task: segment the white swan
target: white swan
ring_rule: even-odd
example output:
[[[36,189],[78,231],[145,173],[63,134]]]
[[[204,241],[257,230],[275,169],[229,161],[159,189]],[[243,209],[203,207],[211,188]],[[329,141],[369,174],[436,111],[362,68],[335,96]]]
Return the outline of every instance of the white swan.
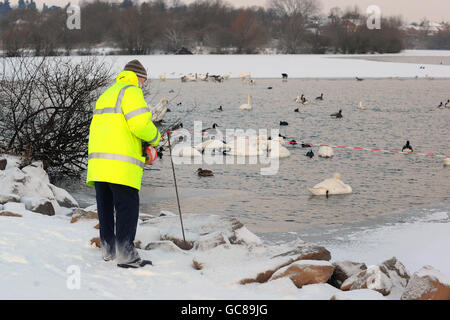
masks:
[[[252,77],[251,76],[250,72],[245,72],[247,73],[241,73],[239,76],[239,78],[243,79],[248,78]]]
[[[365,110],[366,109],[366,105],[365,107],[362,101],[360,101],[358,109]]]
[[[352,193],[352,188],[348,185],[341,181],[339,173],[335,173],[333,178],[327,179],[317,184],[312,188],[307,188],[312,194],[317,196],[322,195],[326,195],[326,196],[334,194],[345,194]]]
[[[154,122],[158,122],[162,120],[167,111],[168,99],[164,97],[165,98],[161,98],[160,102],[154,107],[150,107],[150,110],[152,114],[152,116],[151,120]]]
[[[328,158],[330,158],[334,156],[334,153],[332,148],[327,146],[322,146],[319,148],[318,155],[319,157]]]
[[[161,81],[165,81],[166,79],[166,73],[162,73],[164,74],[160,74],[160,76],[159,76]]]
[[[252,109],[251,102],[251,96],[252,95],[248,94],[248,103],[246,104],[242,104],[240,107],[241,110],[250,110]]]
[[[202,156],[200,152],[194,148],[193,148],[189,145],[184,144],[179,145],[181,144],[175,146],[172,154],[174,155],[172,156],[183,157],[195,157]]]
[[[201,75],[199,76],[200,80],[204,81],[208,81],[209,73],[205,73],[207,74]]]
[[[231,72],[229,72],[222,77],[226,80],[228,80],[230,78],[231,74]]]
[[[201,143],[194,148],[200,152],[201,152],[204,150],[222,150],[226,149],[227,145],[221,141],[216,139],[211,139],[213,140],[208,140]]]
[[[268,157],[271,158],[285,158],[290,156],[290,152],[288,149],[281,145],[279,141],[277,141],[269,140],[268,143],[267,149],[269,150],[269,154]]]
[[[227,147],[230,149],[226,153],[227,155],[240,156],[259,156],[264,154],[264,150],[261,149],[258,141],[258,137],[237,137],[229,142],[227,141]]]

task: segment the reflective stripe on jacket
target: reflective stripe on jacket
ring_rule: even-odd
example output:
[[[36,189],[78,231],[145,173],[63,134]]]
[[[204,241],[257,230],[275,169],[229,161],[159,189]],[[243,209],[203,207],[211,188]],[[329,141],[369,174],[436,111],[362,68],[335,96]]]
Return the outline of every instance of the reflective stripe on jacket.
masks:
[[[156,127],[151,120],[152,115],[145,101],[142,91],[139,87],[138,79],[135,73],[131,71],[122,71],[116,79],[116,83],[106,90],[97,101],[90,127],[89,140],[89,154],[87,176],[87,184],[93,187],[95,181],[107,182],[129,186],[140,190],[145,159],[142,155],[142,140],[147,141],[153,146],[157,146],[161,137]]]

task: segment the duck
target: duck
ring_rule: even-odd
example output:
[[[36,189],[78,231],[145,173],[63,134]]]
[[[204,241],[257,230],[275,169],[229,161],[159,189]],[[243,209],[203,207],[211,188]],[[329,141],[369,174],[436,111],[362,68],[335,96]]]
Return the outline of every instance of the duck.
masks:
[[[339,112],[329,115],[332,117],[338,118],[342,118],[343,117],[342,114],[342,110],[339,110]]]
[[[209,73],[204,74],[206,75],[201,75],[199,76],[200,80],[204,81],[208,81],[208,79]]]
[[[219,108],[216,109],[217,112],[219,112],[223,111],[223,108],[221,104],[219,107]]]
[[[304,105],[307,105],[309,103],[309,99],[308,101],[305,96],[302,95],[303,99],[302,97],[302,102],[300,102]]]
[[[333,177],[325,180],[316,185],[312,188],[307,188],[314,196],[324,195],[328,198],[329,195],[346,194],[352,193],[352,188],[348,185],[343,182],[339,173],[335,173]]]
[[[410,143],[409,139],[404,146],[403,145],[402,152],[413,152],[413,149],[410,144]]]
[[[274,87],[270,86],[266,88],[269,90],[274,89],[272,88]]]
[[[172,93],[176,92],[172,89],[168,91],[170,92],[168,93]]]
[[[322,146],[319,148],[318,155],[319,157],[326,158],[330,158],[334,156],[334,153],[332,148],[328,146]]]
[[[294,145],[298,144],[297,143],[297,141],[295,140],[291,140],[290,139],[289,144]]]
[[[311,150],[307,152],[306,155],[307,157],[312,158],[314,157],[314,154],[312,150]]]
[[[240,107],[241,110],[250,110],[252,109],[251,102],[251,96],[252,95],[248,94],[248,103],[246,104],[242,104]]]
[[[290,156],[290,151],[282,145],[280,141],[270,140],[272,141],[268,141],[267,148],[269,152],[268,158],[285,158]]]
[[[445,107],[450,107],[450,99],[448,99],[445,105]]]
[[[363,81],[364,79],[357,77],[356,76],[356,80],[359,81]]]
[[[200,168],[198,168],[197,171],[198,176],[214,176],[213,172],[211,170],[207,170]]]
[[[284,121],[280,121],[280,126],[287,126],[288,124],[288,122]]]
[[[212,126],[212,128],[207,128],[202,130],[202,133],[206,133],[205,134],[210,136],[212,135],[213,136],[221,133],[219,131],[217,128],[220,126],[216,123],[215,122]]]
[[[303,143],[301,144],[302,148],[311,148],[312,146],[312,145],[307,143]]]
[[[440,103],[437,108],[442,108],[446,106],[442,103],[444,102],[440,102]]]
[[[317,97],[316,96],[316,100],[323,100],[323,93],[321,93],[321,95]]]
[[[293,111],[296,112],[300,112],[299,109],[300,108],[297,108]]]

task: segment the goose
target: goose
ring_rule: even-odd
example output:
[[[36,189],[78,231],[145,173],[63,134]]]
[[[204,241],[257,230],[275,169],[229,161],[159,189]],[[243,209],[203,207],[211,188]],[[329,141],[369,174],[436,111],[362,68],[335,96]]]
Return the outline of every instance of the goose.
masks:
[[[301,97],[299,96],[298,96],[293,100],[297,103],[302,103],[303,99],[303,93]]]
[[[307,188],[314,196],[324,195],[328,198],[329,195],[346,194],[352,193],[352,188],[348,185],[343,182],[342,181],[339,173],[335,173],[333,177],[325,180],[316,185],[312,188]]]
[[[216,109],[217,112],[219,112],[223,111],[223,108],[221,104],[219,107],[219,108]]]
[[[309,102],[309,100],[305,99],[307,98],[302,95],[303,99],[302,97],[302,102],[300,102],[304,105],[307,105]]]
[[[241,110],[250,110],[252,109],[251,102],[251,96],[252,95],[248,94],[248,103],[246,104],[242,104],[240,107]]]
[[[317,97],[316,96],[316,100],[323,100],[323,93],[321,93],[321,95]]]
[[[445,105],[445,107],[450,107],[450,99],[448,99]]]
[[[199,78],[201,79],[199,80],[206,81],[208,80],[209,73],[204,74],[206,75],[201,75]]]
[[[328,146],[322,146],[319,148],[318,155],[319,157],[326,158],[330,158],[334,156],[334,153],[332,148]]]
[[[365,110],[366,108],[366,106],[362,103],[364,102],[360,101],[359,106],[358,108],[362,110]]]
[[[413,152],[413,149],[410,144],[410,143],[409,139],[404,146],[403,145],[402,152]]]
[[[280,121],[280,126],[287,126],[288,124],[288,122],[284,121]]]
[[[212,126],[212,128],[207,128],[202,130],[202,133],[204,133],[209,136],[214,136],[220,134],[219,130],[215,129],[220,126],[216,123],[215,122]]]
[[[313,146],[311,144],[303,143],[301,144],[302,148],[310,148]]]
[[[306,155],[307,157],[312,158],[314,157],[314,154],[312,150],[311,150],[307,152]]]
[[[356,80],[359,81],[363,81],[364,79],[357,77],[356,76]]]
[[[198,168],[197,173],[200,176],[214,176],[213,172],[211,170],[207,170],[200,168]]]
[[[338,118],[342,118],[343,117],[342,114],[342,110],[339,110],[339,112],[329,115],[332,117]]]

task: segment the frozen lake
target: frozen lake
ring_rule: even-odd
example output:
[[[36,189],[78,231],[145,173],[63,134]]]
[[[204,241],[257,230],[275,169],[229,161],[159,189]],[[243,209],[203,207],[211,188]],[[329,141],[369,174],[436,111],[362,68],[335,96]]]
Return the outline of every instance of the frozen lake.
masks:
[[[261,176],[259,165],[177,165],[176,170],[183,212],[217,214],[235,216],[253,232],[264,233],[273,240],[298,234],[302,238],[320,240],[315,234],[321,230],[341,230],[354,226],[377,226],[389,221],[401,221],[406,215],[425,214],[430,207],[446,211],[450,210],[450,168],[444,168],[442,158],[352,150],[334,149],[335,155],[332,159],[317,158],[317,148],[312,148],[316,155],[312,160],[304,156],[308,150],[292,145],[290,158],[281,159],[279,172],[272,176]],[[163,95],[171,99],[170,108],[172,112],[166,114],[167,121],[181,117],[197,103],[197,109],[183,120],[184,128],[192,131],[194,121],[202,121],[204,129],[217,122],[223,129],[279,129],[282,134],[298,141],[336,145],[399,150],[408,139],[416,152],[450,155],[449,134],[450,109],[437,109],[438,102],[450,99],[450,79],[368,79],[361,81],[350,79],[291,79],[287,82],[277,79],[257,79],[254,86],[243,84],[239,79],[232,79],[223,83],[201,82],[182,83],[178,80],[152,81],[150,101],[158,101]],[[162,160],[158,160],[152,170],[145,170],[141,195],[141,211],[156,214],[163,210],[177,211],[170,161],[167,152]],[[335,173],[339,172],[344,182],[352,185],[353,193],[349,195],[326,197],[312,197],[307,189]],[[81,185],[68,188],[82,205],[95,203],[93,190]],[[239,105],[246,102],[248,93],[252,94],[253,111],[239,111]],[[197,167],[214,170],[215,177],[197,177]],[[295,97],[303,93],[312,103],[302,106],[294,102]],[[333,119],[329,115],[341,109],[343,119]],[[358,110],[359,101],[364,101],[367,110]],[[324,101],[316,102],[314,98],[324,92]],[[279,127],[279,121],[287,121],[290,125]],[[219,105],[223,106],[224,112],[215,112]],[[295,108],[300,108],[300,113],[293,112]]]

